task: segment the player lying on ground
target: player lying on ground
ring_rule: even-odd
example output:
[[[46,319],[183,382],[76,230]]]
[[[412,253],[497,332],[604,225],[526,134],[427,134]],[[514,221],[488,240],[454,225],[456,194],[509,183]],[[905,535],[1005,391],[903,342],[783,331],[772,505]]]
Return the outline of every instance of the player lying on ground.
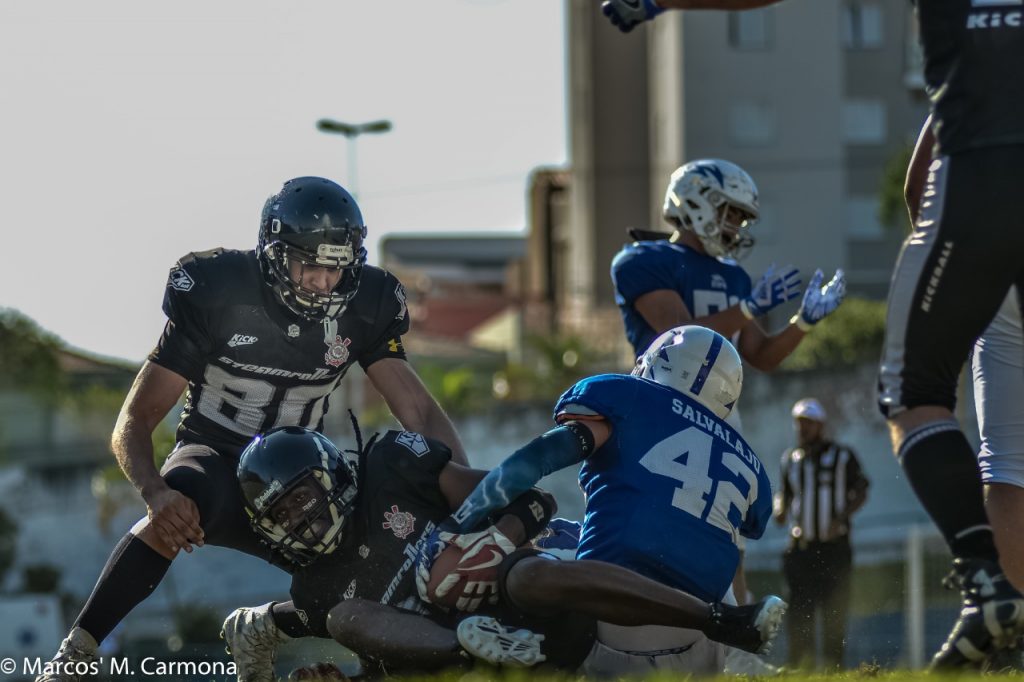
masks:
[[[772,493],[765,468],[740,435],[724,421],[741,392],[742,369],[736,349],[720,334],[700,326],[682,326],[662,334],[640,358],[634,375],[603,375],[585,379],[566,391],[555,407],[555,420],[561,425],[523,448],[490,473],[454,515],[464,531],[472,528],[553,471],[583,462],[579,479],[588,503],[577,558],[612,563],[712,603],[725,599],[739,559],[738,537],[760,538],[770,517]],[[604,622],[599,626],[598,643],[602,655],[588,660],[586,673],[606,675],[641,674],[655,668],[691,672],[721,672],[725,653],[679,623],[672,629],[620,629]],[[422,561],[429,566],[436,550]]]
[[[576,668],[592,648],[594,618],[624,625],[651,623],[700,629],[713,639],[750,650],[765,650],[775,636],[783,607],[777,597],[751,607],[732,607],[696,598],[616,566],[597,561],[560,562],[524,544],[543,529],[555,505],[549,495],[532,488],[464,535],[432,534],[486,474],[450,462],[450,450],[442,444],[409,432],[389,432],[359,448],[359,466],[354,470],[323,435],[288,427],[256,439],[242,455],[238,476],[252,515],[253,528],[273,547],[296,563],[291,596],[315,635],[331,637],[387,670],[433,670],[467,662],[467,652],[497,662],[524,664],[547,659],[563,668]],[[276,630],[265,606],[235,611],[225,622],[224,634],[238,667],[240,681],[272,680],[275,647],[287,638]],[[445,574],[423,578],[435,591],[456,562],[458,576],[438,607],[419,600],[414,582],[414,558],[435,536],[454,549],[438,562]],[[541,652],[536,632],[545,633],[545,649]],[[532,631],[516,631],[527,623]]]

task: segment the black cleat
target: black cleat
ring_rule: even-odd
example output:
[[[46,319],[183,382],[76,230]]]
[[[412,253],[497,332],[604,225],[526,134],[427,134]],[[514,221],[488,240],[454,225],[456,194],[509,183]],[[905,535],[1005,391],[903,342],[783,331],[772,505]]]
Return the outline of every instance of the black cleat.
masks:
[[[933,658],[930,666],[931,670],[949,670],[968,667],[978,667],[990,656],[999,651],[1016,647],[1024,630],[1024,596],[1009,583],[997,563],[982,559],[954,559],[954,572],[947,583],[960,589],[963,599],[962,610],[947,640]]]
[[[712,603],[709,620],[703,631],[708,638],[735,648],[761,655],[769,653],[773,642],[779,631],[783,617],[788,606],[782,599],[776,596],[769,596],[754,604],[743,606],[732,606],[721,603]]]

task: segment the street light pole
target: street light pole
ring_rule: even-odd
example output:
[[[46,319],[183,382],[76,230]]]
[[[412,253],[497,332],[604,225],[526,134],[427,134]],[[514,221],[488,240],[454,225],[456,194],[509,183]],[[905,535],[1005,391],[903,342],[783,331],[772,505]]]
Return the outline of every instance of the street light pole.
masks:
[[[356,140],[360,135],[368,133],[384,133],[392,130],[392,123],[388,120],[379,120],[357,124],[353,124],[325,118],[316,122],[317,129],[323,132],[343,135],[347,140],[348,174],[348,189],[354,198],[358,198],[357,165],[357,155]]]

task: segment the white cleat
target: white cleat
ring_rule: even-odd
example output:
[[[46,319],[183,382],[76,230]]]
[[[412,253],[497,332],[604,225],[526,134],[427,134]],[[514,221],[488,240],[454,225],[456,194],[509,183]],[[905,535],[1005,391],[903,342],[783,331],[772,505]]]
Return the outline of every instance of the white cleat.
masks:
[[[227,644],[227,652],[231,654],[236,666],[238,682],[276,682],[277,678],[274,669],[278,645],[292,639],[277,628],[270,611],[273,602],[257,607],[245,607],[237,609],[228,616],[224,622],[220,634]]]
[[[457,637],[463,648],[471,655],[494,664],[509,667],[528,667],[536,665],[547,659],[541,651],[541,643],[545,637],[525,629],[513,629],[502,625],[494,618],[482,616],[471,616],[460,622],[457,629]]]
[[[95,679],[98,672],[98,644],[88,632],[76,626],[62,642],[57,653],[52,660],[43,665],[43,672],[35,678],[35,682],[80,682],[91,679]]]
[[[777,596],[769,596],[753,605],[735,606],[719,603],[712,603],[710,618],[703,631],[711,639],[741,650],[760,655],[769,653],[781,627],[783,617],[789,605]]]

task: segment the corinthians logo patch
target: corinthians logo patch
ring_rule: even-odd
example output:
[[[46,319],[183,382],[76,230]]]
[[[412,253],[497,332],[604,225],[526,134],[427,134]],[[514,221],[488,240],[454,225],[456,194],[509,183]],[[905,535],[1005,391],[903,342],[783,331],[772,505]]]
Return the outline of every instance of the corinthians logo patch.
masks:
[[[398,539],[405,539],[414,531],[415,518],[411,513],[399,511],[397,505],[391,505],[391,512],[384,512],[385,521],[381,526],[392,531]]]
[[[349,358],[349,351],[348,347],[351,343],[351,339],[348,338],[342,339],[340,335],[336,335],[333,340],[325,341],[329,348],[325,354],[325,363],[333,367],[338,367],[344,364]]]

